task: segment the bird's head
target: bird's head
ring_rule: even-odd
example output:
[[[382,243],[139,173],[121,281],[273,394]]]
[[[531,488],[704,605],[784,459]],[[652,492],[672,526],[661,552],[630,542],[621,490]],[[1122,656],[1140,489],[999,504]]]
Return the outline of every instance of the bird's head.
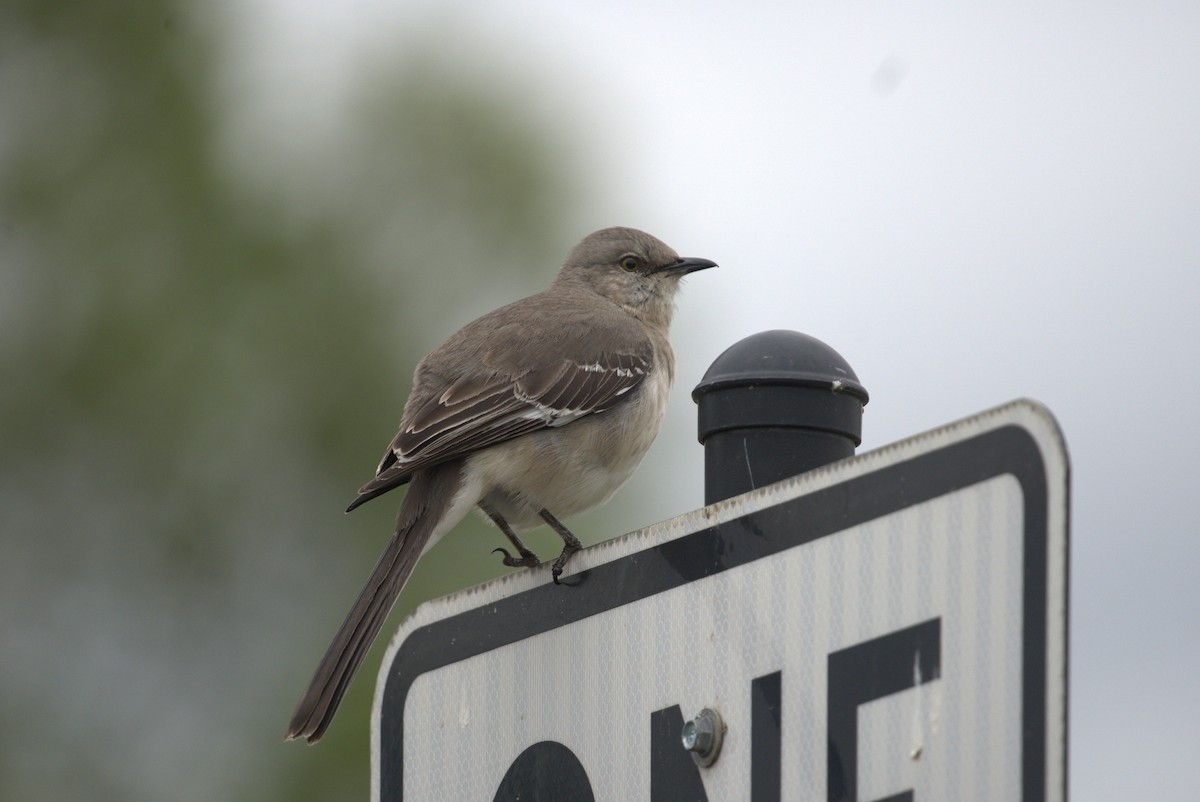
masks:
[[[648,324],[665,327],[669,325],[674,307],[674,298],[681,278],[688,273],[715,266],[715,262],[698,258],[680,258],[676,251],[657,238],[636,229],[614,227],[600,230],[588,235],[573,249],[560,269],[557,281],[587,288],[605,297]]]

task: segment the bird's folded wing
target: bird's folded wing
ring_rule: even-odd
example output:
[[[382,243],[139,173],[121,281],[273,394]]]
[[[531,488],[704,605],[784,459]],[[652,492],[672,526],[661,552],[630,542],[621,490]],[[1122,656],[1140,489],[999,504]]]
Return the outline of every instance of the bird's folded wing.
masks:
[[[352,508],[404,482],[416,470],[463,456],[533,431],[565,425],[584,416],[602,412],[623,400],[651,371],[652,353],[648,347],[591,355],[586,359],[564,358],[547,367],[532,369],[516,376],[493,373],[463,375],[409,404],[398,432],[385,453],[374,478],[362,487]]]

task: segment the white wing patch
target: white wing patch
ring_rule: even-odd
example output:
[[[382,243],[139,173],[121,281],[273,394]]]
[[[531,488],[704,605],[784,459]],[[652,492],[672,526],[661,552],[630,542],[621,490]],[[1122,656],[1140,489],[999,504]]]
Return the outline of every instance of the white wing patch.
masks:
[[[543,403],[538,399],[518,393],[517,397],[522,401],[529,404],[531,408],[520,416],[524,419],[540,421],[548,427],[560,427],[588,415],[604,411],[608,405],[598,406],[556,407]],[[609,366],[597,362],[589,364],[571,363],[579,371],[591,374],[607,374],[623,379],[629,379],[646,375],[644,368],[636,365],[631,367]],[[634,388],[637,382],[617,388],[612,394],[613,398],[620,397]]]
[[[642,367],[634,366],[630,368],[605,366],[598,363],[583,365],[576,363],[571,363],[584,372],[595,373],[611,372],[615,375],[626,378],[630,378],[636,375],[644,375],[645,372]]]
[[[561,410],[538,404],[534,404],[532,408],[518,417],[524,419],[541,421],[548,427],[560,427],[599,410]]]

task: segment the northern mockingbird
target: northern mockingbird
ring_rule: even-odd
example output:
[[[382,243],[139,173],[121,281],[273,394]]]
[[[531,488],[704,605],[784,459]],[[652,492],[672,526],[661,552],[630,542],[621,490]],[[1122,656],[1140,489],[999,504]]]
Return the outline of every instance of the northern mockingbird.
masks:
[[[506,535],[517,555],[500,548],[505,566],[534,566],[540,563],[515,532],[547,523],[562,537],[565,546],[551,568],[555,583],[580,542],[557,518],[586,510],[608,499],[632,474],[660,429],[674,372],[674,356],[667,337],[680,278],[689,273],[716,265],[705,259],[683,258],[660,240],[632,228],[607,228],[588,235],[572,250],[548,290],[491,312],[461,329],[419,363],[397,434],[386,450],[373,479],[362,486],[347,511],[400,485],[412,482],[399,510],[395,532],[320,663],[290,722],[285,738],[317,741],[327,728],[343,696],[419,557],[477,506]]]

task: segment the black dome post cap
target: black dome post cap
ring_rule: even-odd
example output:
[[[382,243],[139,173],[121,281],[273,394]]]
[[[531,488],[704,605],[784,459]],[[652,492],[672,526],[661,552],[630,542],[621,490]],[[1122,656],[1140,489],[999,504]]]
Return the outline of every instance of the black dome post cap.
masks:
[[[731,346],[714,361],[692,395],[698,406],[698,436],[701,443],[707,444],[711,436],[724,432],[770,429],[818,431],[847,437],[856,447],[861,441],[863,407],[869,398],[867,392],[846,360],[832,348],[816,338],[795,331],[773,330],[752,335]]]
[[[775,330],[751,335],[728,348],[713,363],[691,395],[698,405],[698,438],[705,450],[705,500],[710,504],[851,456],[861,442],[863,409],[869,395],[849,365],[835,350],[813,337],[793,331]]]
[[[866,406],[869,395],[846,360],[835,350],[817,338],[792,330],[769,330],[749,336],[726,349],[712,364],[692,393],[693,400],[698,404],[704,395],[724,388],[769,385],[787,385],[823,388],[850,395]]]

